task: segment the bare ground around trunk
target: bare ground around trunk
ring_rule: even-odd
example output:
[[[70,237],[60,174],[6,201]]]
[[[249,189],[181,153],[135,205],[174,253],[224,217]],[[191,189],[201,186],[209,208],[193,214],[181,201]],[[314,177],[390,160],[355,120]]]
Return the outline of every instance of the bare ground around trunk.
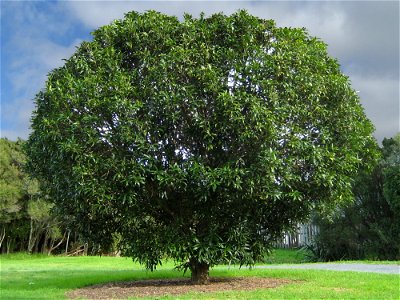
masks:
[[[70,299],[125,299],[131,297],[158,297],[166,295],[170,295],[175,296],[185,294],[192,292],[199,293],[211,293],[221,291],[247,291],[251,290],[275,288],[287,284],[296,282],[292,280],[264,278],[251,277],[245,278],[211,278],[209,285],[196,285],[191,283],[189,279],[171,279],[149,280],[144,280],[125,282],[116,282],[97,285],[87,287],[71,291],[65,295]]]

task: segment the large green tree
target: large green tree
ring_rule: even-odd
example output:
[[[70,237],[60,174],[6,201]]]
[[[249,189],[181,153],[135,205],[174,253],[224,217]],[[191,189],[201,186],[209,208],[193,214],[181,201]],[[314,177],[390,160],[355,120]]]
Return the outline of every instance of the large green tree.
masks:
[[[230,16],[219,14],[196,19],[186,14],[183,20],[151,11],[143,14],[130,12],[125,17],[95,31],[91,42],[84,42],[64,66],[50,72],[45,89],[37,95],[31,135],[27,147],[32,173],[42,180],[60,212],[76,217],[84,235],[104,250],[112,243],[114,234],[119,236],[121,250],[154,269],[165,255],[174,258],[182,268],[191,269],[193,281],[207,283],[209,266],[229,262],[252,264],[262,256],[280,234],[305,218],[314,206],[332,206],[336,203],[351,198],[351,179],[363,159],[374,156],[373,126],[366,118],[357,96],[336,60],[328,57],[325,43],[308,35],[304,29],[274,27],[274,22],[257,18],[242,10]]]

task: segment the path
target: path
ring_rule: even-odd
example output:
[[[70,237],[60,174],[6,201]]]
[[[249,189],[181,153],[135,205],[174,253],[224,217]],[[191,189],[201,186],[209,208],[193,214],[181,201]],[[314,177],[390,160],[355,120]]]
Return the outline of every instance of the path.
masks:
[[[374,273],[393,274],[400,274],[400,265],[392,264],[376,264],[354,263],[315,263],[311,264],[301,264],[279,265],[270,265],[256,266],[253,268],[278,269],[309,269],[322,270],[345,271],[368,272]]]
[[[355,263],[307,263],[305,264],[293,264],[271,265],[262,265],[254,266],[251,268],[260,269],[300,269],[321,270],[344,271],[367,272],[373,273],[388,274],[400,274],[400,264],[377,264]],[[213,269],[223,269],[238,268],[238,266],[218,266]],[[241,267],[244,268],[249,268],[247,267]]]

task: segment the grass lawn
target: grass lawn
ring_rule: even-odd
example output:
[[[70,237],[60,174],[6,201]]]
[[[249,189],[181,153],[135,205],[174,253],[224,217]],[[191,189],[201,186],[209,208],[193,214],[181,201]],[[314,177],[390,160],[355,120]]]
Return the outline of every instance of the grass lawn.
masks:
[[[264,262],[259,264],[295,264],[302,263],[306,262],[306,254],[304,250],[298,249],[300,250],[290,249],[274,249],[270,254],[265,256],[264,261]]]
[[[33,256],[18,254],[19,255],[0,256],[1,268],[1,289],[0,299],[65,299],[65,292],[72,289],[103,282],[145,279],[154,278],[168,278],[183,277],[182,273],[172,270],[173,264],[168,262],[156,271],[152,273],[145,270],[138,264],[134,264],[130,258],[100,257],[61,257]],[[273,289],[250,291],[227,291],[210,294],[188,294],[177,297],[161,297],[161,299],[272,299],[322,299],[399,299],[399,275],[346,272],[300,270],[285,270],[277,269],[273,270],[259,269],[218,269],[211,271],[211,276],[230,277],[243,277],[247,276],[290,279],[298,282]]]

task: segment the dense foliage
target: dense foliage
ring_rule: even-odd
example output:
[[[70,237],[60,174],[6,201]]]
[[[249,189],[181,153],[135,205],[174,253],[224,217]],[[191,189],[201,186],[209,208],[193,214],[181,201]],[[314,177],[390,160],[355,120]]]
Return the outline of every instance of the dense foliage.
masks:
[[[341,72],[337,61],[329,57],[324,43],[308,35],[304,29],[276,28],[273,21],[263,20],[241,11],[229,16],[218,14],[196,19],[188,15],[182,20],[151,11],[143,14],[131,12],[123,19],[94,31],[92,42],[84,42],[63,67],[56,69],[49,74],[46,88],[37,95],[31,133],[27,148],[31,173],[38,177],[62,214],[74,217],[86,238],[104,250],[117,238],[123,251],[153,269],[165,255],[174,258],[184,269],[189,268],[195,280],[207,273],[209,266],[222,262],[252,264],[261,257],[282,231],[307,218],[309,211],[316,206],[332,206],[351,197],[351,178],[358,168],[362,159],[374,156],[371,124],[366,118],[357,95]]]
[[[38,182],[30,178],[24,170],[26,159],[22,149],[24,143],[21,139],[15,142],[2,138],[0,140],[0,253],[7,253],[17,251],[52,253],[62,244],[66,252],[73,251],[72,244],[80,240],[75,233],[67,242],[67,238],[70,234],[71,230],[68,231],[61,218],[53,214],[51,210],[54,205],[40,192]]]
[[[382,147],[382,159],[372,172],[364,172],[359,175],[354,186],[355,201],[348,205],[337,209],[332,219],[328,219],[322,216],[318,221],[320,228],[320,232],[314,244],[307,247],[313,251],[312,257],[316,260],[331,261],[343,259],[367,259],[400,260],[400,133],[393,138],[383,140]]]
[[[12,239],[16,239],[20,237],[18,232],[10,232],[10,227],[23,227],[20,220],[23,216],[23,209],[28,198],[24,189],[24,184],[25,178],[20,169],[20,165],[24,162],[24,157],[21,150],[21,141],[14,143],[4,139],[0,139],[0,224],[1,228],[0,237],[0,249],[4,250],[4,242],[11,247]]]

